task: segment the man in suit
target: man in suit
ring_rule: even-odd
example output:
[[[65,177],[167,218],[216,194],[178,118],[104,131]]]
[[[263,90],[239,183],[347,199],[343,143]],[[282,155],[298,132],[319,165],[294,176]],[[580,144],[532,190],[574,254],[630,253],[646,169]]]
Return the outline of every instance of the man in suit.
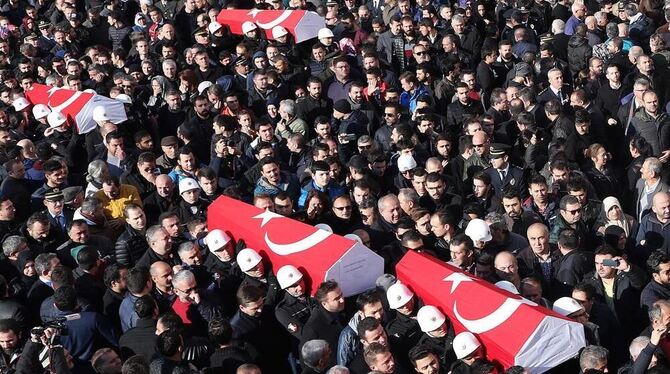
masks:
[[[550,85],[539,94],[538,101],[541,105],[552,99],[558,99],[564,106],[569,102],[570,95],[572,92],[572,88],[567,84],[563,84],[563,72],[557,68],[552,68],[547,72],[548,80]]]
[[[516,166],[511,165],[509,161],[509,156],[510,148],[507,144],[495,143],[490,146],[489,156],[492,166],[483,171],[490,176],[493,188],[497,197],[502,198],[504,190],[509,187],[516,188],[521,197],[523,201],[527,196],[527,189],[523,187],[525,183],[523,170]]]
[[[641,179],[638,180],[636,184],[636,201],[635,210],[638,221],[645,215],[651,211],[653,195],[659,192],[669,192],[670,188],[668,185],[661,181],[661,175],[662,163],[657,157],[649,157],[644,162],[640,170],[641,174]]]
[[[43,301],[54,294],[52,286],[51,275],[54,268],[61,263],[55,254],[51,253],[42,253],[35,258],[35,269],[38,275],[38,279],[33,284],[27,294],[27,304],[34,311],[38,311]],[[39,315],[39,313],[35,313],[32,315]]]
[[[64,210],[64,196],[62,191],[58,188],[53,188],[45,193],[43,202],[46,209],[47,217],[52,227],[56,228],[62,237],[67,236],[67,226],[72,220],[72,216],[69,212],[71,210]]]

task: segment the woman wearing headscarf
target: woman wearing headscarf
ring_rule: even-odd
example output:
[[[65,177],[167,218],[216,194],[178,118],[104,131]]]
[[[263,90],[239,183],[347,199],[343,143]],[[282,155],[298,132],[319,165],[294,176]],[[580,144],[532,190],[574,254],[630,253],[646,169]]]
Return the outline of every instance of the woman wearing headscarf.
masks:
[[[603,199],[603,210],[597,225],[599,234],[605,236],[606,232],[614,233],[613,229],[608,231],[608,227],[615,226],[621,229],[615,232],[619,232],[623,231],[627,243],[636,235],[638,225],[637,222],[632,216],[625,214],[618,199],[614,197],[610,196]],[[619,248],[620,246],[616,244],[615,248]]]
[[[35,260],[36,256],[34,252],[27,250],[20,253],[17,260],[14,264],[19,272],[19,276],[14,279],[10,284],[13,291],[14,297],[18,300],[25,300],[26,294],[33,284],[39,277],[35,268]]]
[[[149,112],[149,115],[157,115],[159,109],[165,102],[165,96],[171,85],[169,81],[166,77],[158,75],[151,79],[151,87],[152,93],[146,103],[146,106]]]

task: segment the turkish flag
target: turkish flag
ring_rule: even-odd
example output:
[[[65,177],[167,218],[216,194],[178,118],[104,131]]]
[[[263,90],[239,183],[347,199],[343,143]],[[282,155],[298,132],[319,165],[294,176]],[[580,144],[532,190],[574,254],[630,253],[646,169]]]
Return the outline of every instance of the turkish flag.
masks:
[[[469,331],[476,334],[485,347],[489,358],[501,364],[506,368],[515,365],[521,365],[533,373],[542,373],[577,355],[580,349],[586,345],[583,326],[519,296],[500,289],[491,284],[427,255],[409,251],[396,266],[398,279],[405,284],[428,305],[437,306],[452,322],[456,332]]]
[[[270,262],[275,273],[281,267],[288,264],[296,266],[303,274],[308,288],[314,293],[319,283],[329,279],[337,281],[345,296],[354,295],[375,287],[375,281],[383,272],[383,259],[359,242],[314,227],[269,211],[265,211],[240,201],[222,195],[208,207],[208,224],[209,230],[217,228],[223,230],[236,240],[243,239],[247,247],[255,250]]]
[[[33,105],[38,104],[42,104],[46,105],[54,111],[58,111],[67,117],[70,125],[75,124],[80,135],[91,131],[96,128],[97,124],[92,118],[92,114],[95,107],[100,106],[105,106],[108,115],[113,123],[121,123],[127,119],[125,109],[122,103],[116,100],[99,95],[93,92],[70,90],[72,89],[54,87],[40,84],[33,84],[30,90],[26,91],[26,97]]]
[[[268,41],[273,39],[271,29],[276,26],[282,26],[288,30],[293,36],[296,43],[302,42],[317,37],[318,31],[325,26],[325,19],[314,12],[302,10],[261,10],[257,9],[245,10],[235,10],[223,9],[217,17],[217,22],[223,25],[228,25],[232,33],[242,35],[242,24],[247,21],[255,23],[261,29],[265,31]]]

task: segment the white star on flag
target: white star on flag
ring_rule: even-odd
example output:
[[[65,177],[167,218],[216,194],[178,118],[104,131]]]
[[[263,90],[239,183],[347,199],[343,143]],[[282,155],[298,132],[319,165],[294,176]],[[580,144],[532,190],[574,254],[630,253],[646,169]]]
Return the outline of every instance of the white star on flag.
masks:
[[[450,293],[454,294],[453,293],[460,284],[462,282],[472,281],[472,279],[464,274],[458,272],[454,272],[443,279],[443,281],[453,282],[452,283]]]

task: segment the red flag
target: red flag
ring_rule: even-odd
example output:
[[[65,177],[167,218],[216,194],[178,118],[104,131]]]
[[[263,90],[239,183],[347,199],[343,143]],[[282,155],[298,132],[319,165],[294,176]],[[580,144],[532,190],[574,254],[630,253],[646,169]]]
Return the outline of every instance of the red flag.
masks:
[[[521,365],[533,373],[542,373],[575,356],[585,343],[583,326],[519,296],[502,290],[487,282],[475,277],[430,256],[409,251],[396,266],[398,278],[418,295],[428,305],[436,305],[453,323],[456,332],[469,331],[476,334],[485,347],[489,358],[505,366]]]
[[[69,125],[76,124],[78,132],[82,134],[89,132],[96,128],[97,124],[92,117],[93,109],[97,106],[103,106],[107,109],[107,113],[113,123],[119,123],[125,121],[127,118],[123,104],[119,101],[102,96],[92,92],[70,90],[72,89],[54,87],[40,84],[33,84],[30,90],[26,92],[26,97],[33,105],[38,104],[44,104],[50,107],[54,111],[59,111],[67,117]]]
[[[288,30],[293,36],[296,43],[311,39],[316,37],[320,28],[325,28],[325,20],[315,12],[300,10],[261,10],[257,9],[245,10],[235,10],[223,9],[217,17],[217,22],[223,25],[228,25],[232,33],[237,34],[242,34],[242,24],[247,21],[255,23],[259,28],[265,31],[268,41],[273,39],[271,29],[276,26],[282,26]]]
[[[257,251],[270,262],[275,273],[281,266],[289,264],[296,266],[305,276],[307,287],[312,283],[316,285],[326,280],[333,280],[337,281],[345,296],[353,295],[375,287],[375,281],[383,272],[383,259],[360,243],[277,214],[269,211],[265,211],[240,201],[223,196],[210,205],[208,212],[208,224],[209,230],[217,228],[228,232],[235,240],[243,239],[248,247]],[[311,287],[312,293],[316,292],[316,287]]]

